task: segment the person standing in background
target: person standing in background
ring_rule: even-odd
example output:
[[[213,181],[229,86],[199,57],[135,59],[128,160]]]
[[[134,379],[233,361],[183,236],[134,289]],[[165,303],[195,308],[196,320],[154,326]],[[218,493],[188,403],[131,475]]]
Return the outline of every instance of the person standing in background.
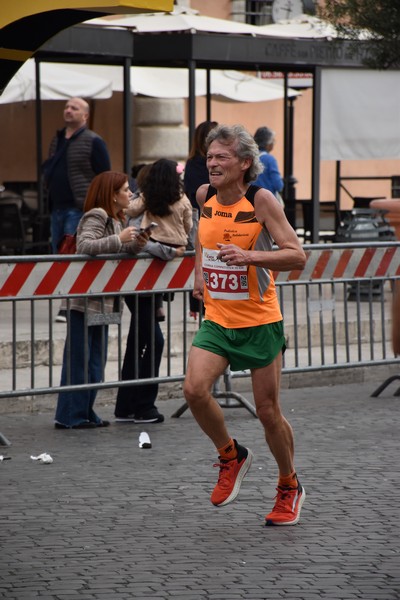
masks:
[[[219,124],[214,121],[204,121],[196,127],[189,155],[185,166],[184,179],[184,186],[185,192],[191,203],[194,208],[199,212],[199,207],[196,200],[196,193],[198,188],[205,183],[209,183],[209,175],[206,163],[206,148],[205,141],[209,131]]]
[[[192,226],[192,214],[191,205],[187,197],[184,193],[179,171],[179,166],[175,161],[162,158],[152,164],[148,170],[140,189],[140,193],[137,197],[132,199],[126,212],[128,217],[137,217],[143,213],[141,227],[145,228],[153,222],[159,224],[151,232],[151,240],[175,247],[186,246],[188,242],[188,235]]]
[[[150,243],[158,242],[162,245],[180,249],[182,255],[188,243],[188,236],[193,226],[191,205],[183,190],[183,184],[180,176],[183,170],[181,165],[174,161],[166,159],[160,159],[154,163],[145,165],[137,173],[137,180],[138,190],[131,201],[126,213],[132,223],[137,225],[140,218],[140,228],[145,228],[155,222],[157,226],[150,231],[151,239],[146,249],[150,254],[154,254]],[[162,294],[156,294],[156,316],[158,321],[165,321],[165,315],[162,305]],[[156,257],[159,251],[156,247]]]
[[[147,167],[151,165],[144,163],[138,163],[134,165],[133,165],[131,169],[131,175],[129,179],[129,182],[130,188],[133,194],[139,193],[140,191],[140,187],[138,179],[139,175],[139,174],[144,167]]]
[[[275,132],[264,126],[258,128],[255,133],[254,138],[255,141],[258,146],[260,153],[259,157],[264,169],[254,182],[254,184],[264,188],[272,192],[282,204],[281,192],[283,191],[284,184],[278,165],[276,158],[270,153],[274,147],[275,141]]]
[[[209,132],[219,124],[215,121],[207,121],[202,122],[196,127],[188,158],[185,166],[184,177],[184,185],[185,193],[189,199],[193,208],[193,230],[190,236],[193,248],[197,231],[199,215],[199,207],[196,200],[196,193],[199,187],[204,184],[209,182],[209,175],[206,163],[206,146],[205,141]],[[189,313],[190,317],[196,319],[200,309],[198,300],[190,292],[189,299],[190,310]]]
[[[87,191],[91,182],[96,175],[111,168],[110,158],[105,142],[99,135],[88,129],[87,123],[89,116],[89,105],[84,99],[75,97],[67,101],[64,110],[63,115],[65,127],[57,131],[50,144],[48,159],[44,163],[42,168],[48,196],[48,202],[51,218],[50,222],[52,250],[55,255],[58,250],[58,245],[65,234],[74,234],[83,213],[83,207]],[[61,322],[66,322],[65,311],[61,310],[57,316],[56,321]]]
[[[192,226],[192,209],[189,201],[183,192],[179,165],[173,160],[161,159],[150,165],[143,166],[137,175],[140,192],[130,203],[125,215],[130,217],[129,223],[137,223],[136,219],[141,218],[140,227],[145,228],[153,222],[158,223],[155,228],[151,229],[150,238],[143,250],[166,261],[183,255],[186,248],[188,234]],[[164,344],[164,337],[158,321],[165,320],[162,307],[162,293],[130,295],[125,297],[125,301],[131,313],[131,318],[121,376],[122,381],[138,379],[158,378]],[[165,417],[157,410],[156,403],[159,387],[158,382],[133,386],[123,386],[118,389],[117,399],[114,413],[116,422],[137,423],[162,423]]]
[[[124,211],[128,206],[132,194],[129,189],[128,176],[123,173],[108,171],[97,175],[90,184],[84,206],[84,213],[77,227],[77,253],[93,256],[112,253],[119,254],[125,252],[135,254],[143,249],[148,240],[148,235],[134,227],[124,227],[125,221]],[[88,298],[76,297],[69,299],[69,325],[65,342],[60,386],[90,384],[98,383],[102,380],[107,357],[108,337],[108,324],[121,322],[122,300],[120,296],[110,296],[100,297],[92,296]],[[101,419],[94,411],[94,405],[97,389],[79,389],[71,391],[59,391],[54,425],[56,429],[90,429],[108,426],[110,422]]]

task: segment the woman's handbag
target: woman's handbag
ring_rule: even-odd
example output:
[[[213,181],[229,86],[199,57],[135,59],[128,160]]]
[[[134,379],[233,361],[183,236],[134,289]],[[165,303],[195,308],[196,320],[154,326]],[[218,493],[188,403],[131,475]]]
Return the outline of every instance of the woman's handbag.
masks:
[[[74,234],[64,234],[59,243],[57,247],[59,254],[76,254],[76,233]]]

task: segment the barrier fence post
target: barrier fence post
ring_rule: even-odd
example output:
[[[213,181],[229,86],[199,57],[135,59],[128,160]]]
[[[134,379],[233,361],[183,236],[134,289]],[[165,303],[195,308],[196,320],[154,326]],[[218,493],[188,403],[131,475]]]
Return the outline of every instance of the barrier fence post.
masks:
[[[0,431],[0,445],[5,446],[10,446],[11,444],[11,443]]]
[[[395,375],[386,379],[371,395],[371,397],[378,397],[383,390],[391,383],[396,380],[400,380],[400,375]],[[394,396],[400,396],[400,388],[398,388],[394,394]]]

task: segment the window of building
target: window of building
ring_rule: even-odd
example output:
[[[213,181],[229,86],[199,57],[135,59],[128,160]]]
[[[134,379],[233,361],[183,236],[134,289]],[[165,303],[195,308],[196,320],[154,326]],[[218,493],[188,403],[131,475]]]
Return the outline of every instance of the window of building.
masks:
[[[272,0],[232,0],[232,20],[254,25],[266,25],[272,23]]]

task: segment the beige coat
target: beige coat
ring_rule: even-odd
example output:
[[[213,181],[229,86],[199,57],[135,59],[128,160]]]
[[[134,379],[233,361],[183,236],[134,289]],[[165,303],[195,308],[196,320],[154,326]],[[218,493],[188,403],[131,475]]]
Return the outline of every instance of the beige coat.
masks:
[[[83,214],[77,229],[77,254],[87,254],[91,256],[102,254],[111,254],[128,253],[135,254],[138,250],[135,242],[122,243],[119,237],[123,227],[120,222],[108,216],[105,210],[101,208],[95,208]],[[100,297],[89,297],[85,298],[71,297],[69,304],[69,309],[87,313],[88,325],[100,325],[120,322],[122,311],[122,298],[111,296],[104,296]]]
[[[182,198],[170,206],[171,214],[162,217],[154,215],[145,209],[145,204],[142,195],[137,196],[139,197],[132,199],[126,212],[129,217],[136,217],[143,213],[143,219],[140,227],[146,228],[153,221],[158,223],[158,227],[154,228],[151,233],[151,239],[164,244],[178,246],[186,246],[188,242],[188,236],[193,224],[192,215],[192,207],[189,200],[185,194]]]

